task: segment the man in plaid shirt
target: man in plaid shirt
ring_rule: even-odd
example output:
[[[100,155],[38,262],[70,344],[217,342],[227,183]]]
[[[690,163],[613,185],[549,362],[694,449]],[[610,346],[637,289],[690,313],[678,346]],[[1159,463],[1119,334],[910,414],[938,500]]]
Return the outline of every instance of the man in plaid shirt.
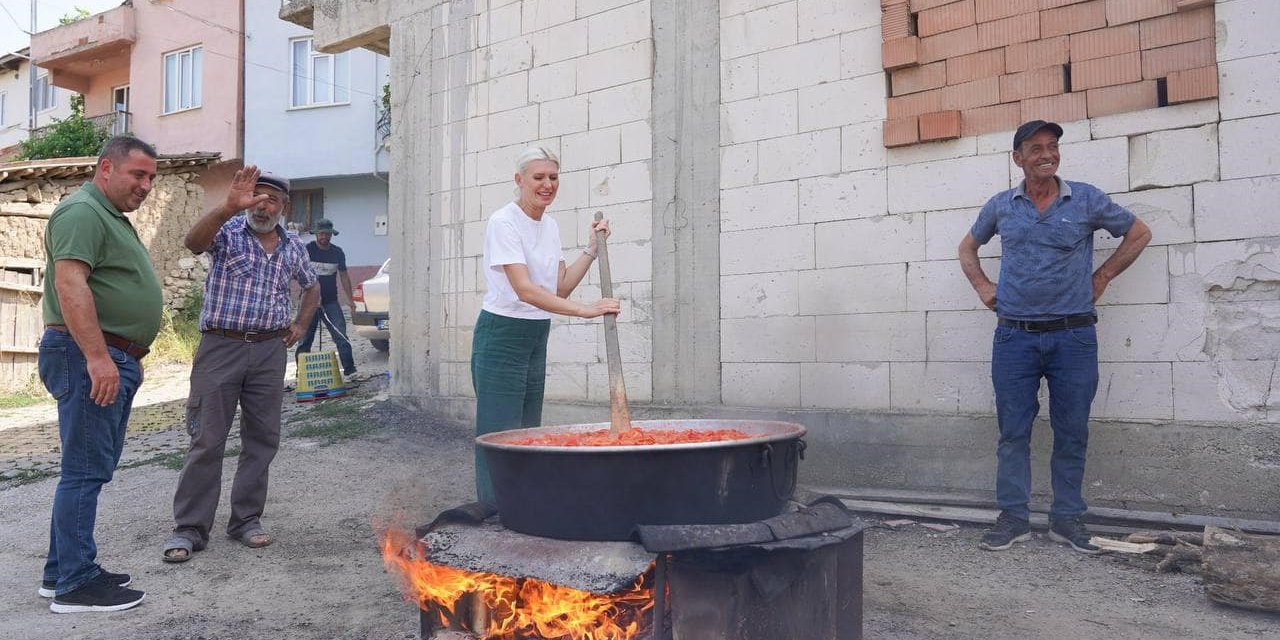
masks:
[[[220,493],[223,453],[237,405],[242,409],[240,454],[231,494],[231,510],[227,536],[255,549],[273,542],[260,521],[266,501],[269,465],[278,449],[287,350],[305,333],[319,302],[319,288],[305,248],[297,236],[282,226],[289,203],[289,181],[248,166],[235,174],[225,203],[199,218],[184,240],[193,253],[208,253],[211,261],[200,319],[201,339],[193,365],[186,418],[191,441],[174,497],[175,531],[165,544],[163,560],[182,563],[207,546]],[[304,291],[297,316],[291,319],[291,283],[295,280]]]

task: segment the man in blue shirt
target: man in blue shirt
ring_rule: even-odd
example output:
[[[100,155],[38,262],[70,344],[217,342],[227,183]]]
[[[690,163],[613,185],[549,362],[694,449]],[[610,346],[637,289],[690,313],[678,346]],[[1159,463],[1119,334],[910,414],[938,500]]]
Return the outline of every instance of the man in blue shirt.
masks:
[[[1050,399],[1050,420],[1054,436],[1051,470],[1053,501],[1050,512],[1050,537],[1084,553],[1099,553],[1081,519],[1087,508],[1082,492],[1087,447],[1089,411],[1099,382],[1095,304],[1111,281],[1135,261],[1152,237],[1148,226],[1093,185],[1058,179],[1060,125],[1035,119],[1022,125],[1014,135],[1012,159],[1026,177],[1018,187],[998,194],[988,201],[958,248],[961,267],[984,305],[997,312],[998,322],[993,339],[992,374],[1000,436],[997,451],[996,498],[1001,511],[995,526],[983,536],[980,548],[1001,551],[1030,538],[1030,440],[1032,425],[1041,407],[1037,397],[1041,378],[1047,379]],[[1003,251],[998,284],[989,279],[979,263],[978,248],[999,233]],[[1093,233],[1100,228],[1123,240],[1116,252],[1094,271],[1093,267]]]

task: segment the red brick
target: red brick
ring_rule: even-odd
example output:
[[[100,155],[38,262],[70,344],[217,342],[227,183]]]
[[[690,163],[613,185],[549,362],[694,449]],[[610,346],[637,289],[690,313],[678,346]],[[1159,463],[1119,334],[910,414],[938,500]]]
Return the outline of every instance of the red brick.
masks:
[[[1070,37],[1070,59],[1075,62],[1139,51],[1139,29],[1137,24],[1129,24],[1120,26],[1073,34]]]
[[[917,65],[919,58],[918,48],[919,40],[916,36],[901,38],[884,42],[882,46],[882,59],[883,67],[887,70],[892,70]]]
[[[1060,36],[1055,38],[1043,39],[1034,42],[1022,43],[1011,45],[1005,49],[1006,72],[1013,73],[1041,67],[1066,64],[1069,60],[1069,36]]]
[[[899,97],[891,97],[887,99],[887,114],[890,119],[899,119],[942,110],[942,97],[943,89],[936,89]]]
[[[1167,78],[1167,87],[1168,103],[1174,104],[1218,97],[1218,70],[1216,66],[1209,66],[1196,69],[1172,72]]]
[[[986,50],[1022,42],[1034,41],[1040,38],[1040,28],[1039,13],[1027,13],[989,22],[979,23],[978,28],[978,40],[979,50]]]
[[[1216,61],[1215,42],[1212,38],[1156,49],[1142,51],[1141,71],[1143,79],[1153,79],[1166,77],[1172,72],[1199,68],[1214,65]]]
[[[910,0],[910,10],[915,13],[923,11],[951,3],[957,0]]]
[[[1135,52],[1121,55],[1079,62],[1071,65],[1071,90],[1077,92],[1100,87],[1132,83],[1143,79],[1142,68],[1142,53]]]
[[[1021,117],[1025,120],[1042,119],[1058,123],[1082,120],[1087,117],[1086,94],[1081,92],[1025,100],[1021,102]]]
[[[905,4],[896,4],[882,7],[882,40],[887,41],[914,35],[911,31],[912,22],[910,7]]]
[[[956,2],[920,12],[917,16],[917,35],[925,37],[975,24],[973,0],[962,0]]]
[[[1000,83],[998,77],[992,77],[977,80],[957,85],[948,86],[940,90],[942,93],[940,110],[966,110],[1000,103]]]
[[[1177,0],[1106,0],[1106,15],[1107,23],[1111,25],[1117,25],[1174,13],[1177,11]]]
[[[1203,39],[1214,38],[1216,34],[1215,15],[1212,8],[1173,14],[1141,22],[1141,49],[1153,49]]]
[[[968,54],[978,51],[977,32],[977,26],[972,26],[920,39],[919,59],[922,64]]]
[[[890,119],[884,121],[883,134],[885,147],[894,147],[905,146],[917,143],[919,139],[918,118],[914,116],[904,118]]]
[[[1039,0],[1039,8],[1042,10],[1052,9],[1073,4],[1080,4],[1089,0]]]
[[[1003,131],[1014,131],[1021,123],[1021,105],[1017,103],[1007,103],[967,110],[962,113],[961,133],[965,136],[970,136]]]
[[[1055,9],[1041,11],[1039,14],[1041,22],[1041,37],[1046,38],[1097,29],[1107,26],[1106,13],[1106,6],[1103,0],[1093,0],[1085,3],[1070,5]]]
[[[1208,7],[1213,7],[1216,1],[1212,0],[1177,0],[1177,5],[1178,11],[1188,11]]]
[[[976,18],[978,22],[997,20],[1019,14],[1035,12],[1039,9],[1038,0],[976,0],[975,8]]]
[[[1005,63],[1005,49],[995,49],[977,53],[951,58],[946,61],[946,77],[947,84],[959,84],[977,79],[1001,75],[1004,71]]]
[[[961,136],[961,112],[957,110],[946,111],[924,114],[919,117],[919,132],[921,141],[931,141],[953,139]]]
[[[1013,74],[1000,76],[1000,102],[1013,102],[1031,98],[1060,94],[1066,91],[1064,70],[1061,66],[1041,68]]]
[[[1154,108],[1159,106],[1156,80],[1148,80],[1135,83],[1091,89],[1086,92],[1088,117],[1097,117]]]
[[[946,63],[941,61],[931,64],[908,68],[890,72],[892,95],[897,96],[943,87],[947,84]]]

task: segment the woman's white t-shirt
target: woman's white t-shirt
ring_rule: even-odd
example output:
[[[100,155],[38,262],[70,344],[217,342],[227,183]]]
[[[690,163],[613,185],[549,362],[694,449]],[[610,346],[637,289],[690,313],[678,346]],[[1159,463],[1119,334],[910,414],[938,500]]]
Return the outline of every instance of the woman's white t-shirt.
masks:
[[[556,221],[546,213],[537,222],[525,214],[516,203],[512,202],[492,214],[488,222],[485,235],[484,259],[487,288],[483,304],[483,310],[503,316],[527,319],[550,319],[551,313],[519,300],[506,275],[502,265],[515,264],[526,264],[532,283],[553,293],[557,291],[560,262],[564,260],[560,235]]]

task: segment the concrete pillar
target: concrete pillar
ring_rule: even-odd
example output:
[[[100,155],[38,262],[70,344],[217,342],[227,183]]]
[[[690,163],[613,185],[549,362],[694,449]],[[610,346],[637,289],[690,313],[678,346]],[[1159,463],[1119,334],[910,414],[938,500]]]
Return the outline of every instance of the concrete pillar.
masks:
[[[392,167],[389,191],[390,229],[391,329],[390,369],[393,373],[391,391],[392,395],[422,398],[438,391],[438,371],[432,356],[439,334],[441,307],[432,275],[439,266],[438,205],[432,193],[437,180],[433,136],[437,135],[431,112],[432,67],[430,57],[421,53],[430,49],[431,25],[430,3],[423,3],[424,10],[397,18],[392,25],[391,47],[392,141],[391,149]]]
[[[653,199],[653,401],[680,404],[720,403],[720,353],[719,246],[720,240],[719,181],[719,118],[720,98],[719,3],[681,0],[652,0],[655,59],[652,118],[653,140],[652,167]]]

